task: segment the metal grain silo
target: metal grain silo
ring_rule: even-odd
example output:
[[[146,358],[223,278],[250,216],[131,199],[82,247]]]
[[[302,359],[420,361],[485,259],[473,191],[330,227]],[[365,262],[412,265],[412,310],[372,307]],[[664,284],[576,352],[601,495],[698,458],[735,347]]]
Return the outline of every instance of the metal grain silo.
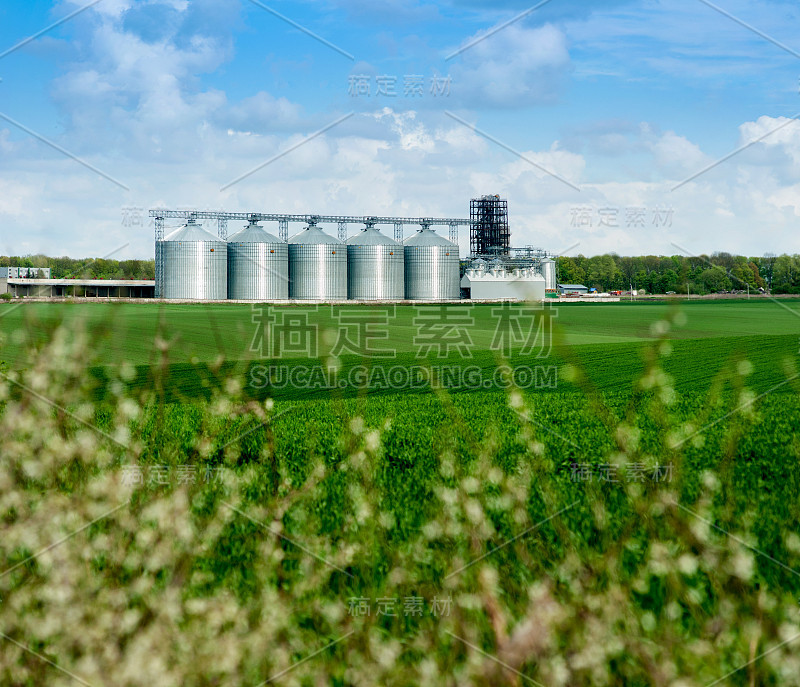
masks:
[[[289,298],[301,300],[347,300],[347,252],[345,244],[314,226],[310,226],[289,239],[288,251],[289,261]]]
[[[227,249],[228,271],[228,298],[240,300],[286,300],[289,296],[288,245],[251,220],[250,224],[228,239]]]
[[[548,258],[544,258],[541,262],[541,273],[545,281],[545,289],[557,289],[556,270],[555,271],[556,263]]]
[[[223,300],[227,298],[227,247],[226,243],[204,229],[190,218],[186,225],[169,234],[161,243],[160,257],[163,262],[161,297],[167,299],[208,300]]]
[[[405,288],[406,300],[458,300],[460,296],[460,268],[458,246],[426,227],[404,241],[405,273]]]
[[[347,240],[348,276],[348,298],[354,300],[402,300],[405,294],[404,251],[402,246],[373,227],[369,227]]]

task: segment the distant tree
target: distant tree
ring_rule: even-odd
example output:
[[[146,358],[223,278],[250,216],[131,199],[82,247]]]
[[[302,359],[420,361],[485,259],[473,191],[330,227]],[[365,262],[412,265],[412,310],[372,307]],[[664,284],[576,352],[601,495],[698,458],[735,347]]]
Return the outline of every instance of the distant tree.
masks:
[[[726,252],[719,252],[712,254],[711,259],[712,264],[720,266],[725,270],[727,274],[730,274],[736,263],[735,257],[731,254]]]
[[[766,253],[760,260],[760,273],[770,288],[772,287],[774,268],[777,257],[774,253]]]
[[[583,255],[576,258],[562,256],[558,257],[558,271],[560,283],[574,283],[579,284],[585,282],[585,273],[583,269],[579,264],[579,259],[583,259]]]
[[[618,273],[621,277],[621,275],[612,256],[608,255],[594,257],[590,259],[587,274],[587,279],[590,285],[598,289],[607,290],[612,288],[617,280]]]
[[[733,283],[734,289],[744,289],[749,287],[754,289],[756,286],[755,275],[747,263],[747,259],[742,256],[737,256],[733,267],[730,272],[730,277]]]
[[[619,261],[619,270],[622,276],[624,288],[629,288],[635,280],[635,277],[638,271],[642,269],[642,262],[640,258],[636,257],[622,257]]]
[[[76,259],[65,256],[57,257],[49,257],[42,255],[33,256],[0,256],[0,267],[15,266],[33,268],[37,277],[41,278],[38,270],[50,268],[52,278],[117,278],[154,279],[155,267],[153,259],[147,260],[132,260],[120,261],[105,259],[92,259],[86,258]]]
[[[685,290],[686,285],[689,281],[691,273],[691,262],[684,256],[672,256],[676,264],[676,269],[679,276],[679,283],[681,287],[681,290]]]
[[[710,256],[619,256],[614,253],[589,257],[581,255],[571,257],[561,256],[557,258],[559,281],[563,283],[578,283],[604,290],[635,288],[653,292],[676,291],[685,292],[687,288],[696,293],[712,290],[769,287],[777,293],[800,293],[800,255],[748,257],[721,252]],[[50,268],[52,278],[155,279],[155,260],[128,259],[120,261],[103,258],[90,258],[50,257],[38,254],[25,256],[0,256],[0,266],[16,266],[33,268],[41,279],[40,269]],[[726,279],[720,277],[720,269]]]
[[[800,276],[800,256],[784,254],[776,258],[773,271],[773,290],[778,293],[793,293],[800,289],[800,285],[798,277]]]
[[[676,291],[681,288],[681,286],[677,272],[673,269],[667,269],[661,276],[661,287],[660,292],[665,293],[668,291]]]
[[[702,272],[702,270],[709,266],[711,263],[709,256],[702,254],[698,256],[692,256],[688,258],[692,271],[698,275]]]
[[[653,272],[658,272],[659,267],[660,263],[660,257],[652,255],[646,255],[641,260],[643,266],[648,275]]]
[[[728,277],[725,270],[722,266],[716,265],[703,271],[700,278],[702,282],[710,291],[729,290],[731,287],[731,281]]]
[[[757,288],[766,288],[765,280],[761,277],[759,267],[753,262],[751,260],[748,264],[748,267],[753,274],[754,281]]]

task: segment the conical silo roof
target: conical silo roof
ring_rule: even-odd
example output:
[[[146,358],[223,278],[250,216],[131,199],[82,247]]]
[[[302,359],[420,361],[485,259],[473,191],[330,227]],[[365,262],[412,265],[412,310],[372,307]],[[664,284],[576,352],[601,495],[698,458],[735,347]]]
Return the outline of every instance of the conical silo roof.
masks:
[[[430,229],[423,229],[411,236],[404,241],[404,245],[409,246],[421,247],[426,246],[438,246],[452,248],[456,248],[456,245],[443,237],[440,236]]]
[[[228,243],[283,243],[280,239],[264,230],[262,226],[255,223],[250,223],[241,230],[228,238]]]
[[[343,243],[336,238],[327,234],[315,226],[309,226],[304,230],[293,236],[289,240],[289,244],[316,245],[339,245]]]
[[[383,234],[377,229],[372,226],[361,231],[357,234],[349,238],[346,242],[349,245],[361,245],[365,246],[374,245],[381,245],[398,246],[399,244],[389,237]]]
[[[217,236],[203,229],[201,225],[190,220],[187,224],[179,228],[168,235],[163,239],[166,241],[189,242],[225,242]]]

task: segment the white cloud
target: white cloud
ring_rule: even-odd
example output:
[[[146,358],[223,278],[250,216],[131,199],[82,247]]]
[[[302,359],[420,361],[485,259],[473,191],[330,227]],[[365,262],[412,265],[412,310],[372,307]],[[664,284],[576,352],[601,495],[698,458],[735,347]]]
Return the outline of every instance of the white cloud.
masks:
[[[792,57],[774,44],[696,0],[646,0],[624,7],[601,8],[584,20],[568,22],[565,29],[576,53],[580,52],[581,73],[604,72],[611,70],[618,75],[628,75],[651,71],[678,79],[683,83],[696,84],[703,81],[713,87],[719,87],[721,79],[732,78],[734,84],[747,80],[761,82],[770,77],[765,71],[776,71],[791,63]],[[798,4],[787,2],[754,3],[747,0],[722,3],[727,11],[790,47],[798,48],[793,28],[798,18]]]
[[[37,141],[0,130],[4,166],[0,174],[0,221],[3,227],[3,252],[40,252],[78,256],[103,255],[130,241],[120,256],[152,256],[152,229],[122,226],[122,208],[159,206],[305,213],[467,216],[469,198],[491,192],[509,197],[514,245],[536,245],[558,251],[580,240],[576,253],[676,253],[672,241],[696,253],[723,250],[752,254],[800,250],[796,222],[800,212],[798,166],[800,159],[800,125],[792,124],[672,194],[673,185],[714,159],[689,137],[648,124],[612,123],[574,132],[572,139],[522,151],[527,158],[581,186],[580,193],[476,134],[472,130],[433,111],[399,112],[388,108],[355,116],[221,193],[219,187],[292,146],[337,117],[335,113],[311,115],[289,100],[263,91],[233,103],[225,92],[201,87],[195,76],[225,63],[231,46],[211,36],[177,42],[168,36],[148,41],[124,26],[124,3],[95,21],[85,42],[91,51],[74,59],[52,88],[66,127],[58,142],[132,188],[127,193]],[[557,86],[570,61],[563,33],[551,26],[532,30],[516,25],[468,50],[459,69],[472,89],[470,97],[493,102],[533,102],[551,96],[545,85]],[[578,205],[619,208],[619,227],[573,227],[570,210]],[[743,144],[776,128],[786,119],[763,117],[740,126]],[[624,210],[635,205],[648,208],[646,227],[626,228]],[[674,208],[672,227],[654,227],[652,211],[665,207]],[[189,12],[188,7],[175,2],[174,12]]]
[[[645,144],[652,154],[655,163],[663,174],[674,177],[678,176],[683,177],[695,173],[707,165],[711,161],[702,151],[698,145],[672,131],[668,131],[660,135],[652,136],[648,128],[645,138]]]
[[[302,134],[282,135],[230,132],[209,125],[201,132],[203,150],[192,165],[180,160],[158,162],[146,167],[133,162],[118,165],[114,172],[132,186],[132,194],[124,193],[68,160],[53,156],[0,176],[4,200],[0,207],[0,218],[17,252],[26,250],[77,255],[103,254],[130,240],[126,255],[146,256],[152,253],[151,229],[121,227],[121,207],[135,205],[305,213],[362,214],[394,214],[414,216],[467,216],[469,198],[491,191],[509,199],[514,245],[535,245],[558,251],[580,241],[573,253],[677,253],[673,242],[694,253],[721,250],[751,254],[800,250],[795,226],[800,209],[797,183],[783,185],[745,158],[731,160],[671,194],[671,179],[644,182],[594,181],[591,160],[553,145],[549,150],[524,150],[525,156],[581,185],[580,193],[478,137],[463,125],[424,121],[420,116],[384,111],[371,116],[357,114],[349,129],[317,138],[221,194],[219,186],[304,138]],[[652,157],[679,149],[695,154],[693,144],[671,134],[654,138]],[[572,225],[572,209],[583,205],[593,207],[594,221],[591,229]],[[625,209],[638,206],[647,208],[645,227],[626,227]],[[618,208],[618,227],[599,226],[597,208]],[[658,227],[653,224],[654,209],[672,208],[672,227]],[[372,126],[367,137],[358,133],[368,123]],[[466,250],[466,234],[462,235],[462,250]]]
[[[457,100],[467,103],[505,107],[554,102],[560,94],[570,62],[565,33],[550,24],[539,28],[529,28],[519,25],[511,25],[497,33],[477,42],[459,57],[460,62],[452,67],[453,95]],[[486,34],[485,30],[465,41],[466,45]]]
[[[795,176],[800,170],[800,121],[785,117],[775,117],[763,116],[754,122],[746,122],[740,128],[741,146],[761,138],[760,149],[763,161],[768,164],[773,164],[781,159],[785,161],[787,157],[792,163],[792,171]]]
[[[234,127],[240,131],[261,132],[273,132],[277,130],[294,129],[304,119],[303,110],[299,105],[290,101],[284,97],[277,98],[263,91],[229,107],[218,115],[219,123]]]

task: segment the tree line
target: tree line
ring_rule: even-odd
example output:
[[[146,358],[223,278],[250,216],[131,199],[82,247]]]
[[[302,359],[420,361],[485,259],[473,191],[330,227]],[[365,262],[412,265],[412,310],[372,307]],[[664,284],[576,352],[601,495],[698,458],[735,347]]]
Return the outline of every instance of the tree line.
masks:
[[[689,257],[679,255],[626,257],[610,254],[591,257],[580,255],[573,257],[561,256],[557,258],[559,283],[582,284],[603,291],[635,289],[643,289],[651,293],[663,293],[670,291],[700,294],[736,290],[767,290],[775,293],[800,294],[800,255],[767,255],[760,257],[748,257],[720,252],[715,254]],[[38,254],[25,256],[0,256],[0,267],[15,266],[41,268],[51,268],[51,278],[118,279],[155,279],[155,260],[114,260],[102,258],[87,258],[51,257]]]
[[[689,257],[679,255],[661,256],[621,257],[613,253],[588,258],[581,255],[574,257],[561,256],[557,258],[559,283],[580,284],[603,291],[635,289],[643,289],[650,293],[664,293],[669,292],[703,294],[725,291],[757,291],[761,289],[775,293],[793,294],[800,293],[800,255],[766,255],[762,257],[748,257],[721,252],[708,255]]]
[[[102,258],[91,258],[75,259],[64,256],[60,257],[52,257],[39,254],[24,256],[0,256],[0,267],[50,268],[52,279],[74,278],[89,279],[135,279],[139,280],[155,278],[155,264],[153,259],[147,260],[114,260]]]

